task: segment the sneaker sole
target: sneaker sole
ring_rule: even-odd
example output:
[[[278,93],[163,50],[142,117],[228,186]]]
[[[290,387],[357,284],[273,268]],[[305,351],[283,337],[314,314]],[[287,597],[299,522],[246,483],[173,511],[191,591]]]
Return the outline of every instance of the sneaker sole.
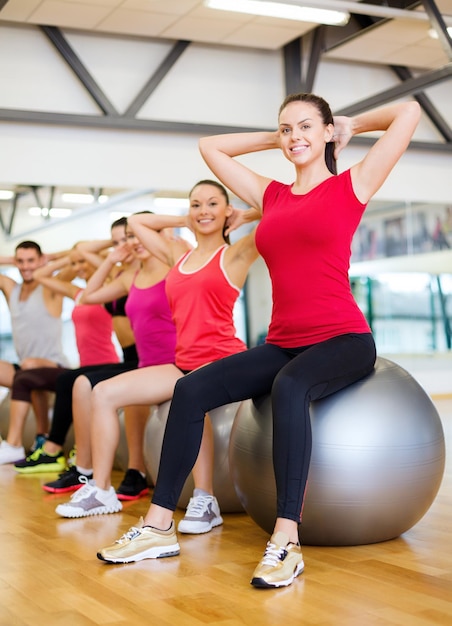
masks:
[[[43,485],[42,488],[45,491],[49,493],[57,493],[59,494],[73,492],[79,489],[84,485],[80,484],[79,485],[69,486],[71,487],[60,488],[50,487],[46,485]]]
[[[65,463],[64,465],[56,463],[50,464],[40,465],[29,467],[15,467],[15,469],[18,473],[27,474],[45,473],[62,472],[65,468]]]
[[[197,522],[180,520],[177,530],[184,534],[203,534],[209,532],[214,528],[219,526],[223,524],[223,517],[217,517],[210,522]],[[195,526],[196,524],[200,524],[200,526]]]
[[[146,496],[149,492],[149,488],[144,488],[139,494],[131,495],[125,494],[118,492],[116,492],[117,498],[122,501],[130,501],[137,500],[142,497]]]
[[[294,572],[290,578],[283,581],[269,583],[265,579],[261,578],[253,578],[249,583],[256,588],[277,588],[281,587],[288,586],[292,583],[295,578],[301,574],[304,570],[304,562],[300,562]]]
[[[107,563],[116,564],[121,564],[142,561],[140,560],[163,558],[174,556],[178,556],[180,553],[180,547],[178,543],[162,548],[151,548],[138,554],[123,558],[119,557],[111,557],[105,556],[100,552],[97,553],[97,558]]]
[[[65,505],[59,505],[56,509],[56,513],[65,518],[78,518],[91,516],[96,515],[111,514],[119,512],[122,510],[122,506],[119,502],[119,506],[115,506],[107,507],[104,506],[100,507],[96,507],[88,511],[81,509],[77,509],[74,507],[65,507]]]

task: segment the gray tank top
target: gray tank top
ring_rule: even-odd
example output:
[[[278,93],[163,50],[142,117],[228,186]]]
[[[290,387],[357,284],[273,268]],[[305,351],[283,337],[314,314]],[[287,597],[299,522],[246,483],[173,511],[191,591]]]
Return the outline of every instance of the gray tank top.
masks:
[[[42,284],[38,286],[25,301],[19,301],[21,285],[17,284],[13,289],[10,296],[9,303],[13,339],[15,350],[20,361],[29,357],[43,358],[48,359],[60,365],[67,366],[68,362],[62,348],[62,320],[51,315],[48,311],[45,304]]]

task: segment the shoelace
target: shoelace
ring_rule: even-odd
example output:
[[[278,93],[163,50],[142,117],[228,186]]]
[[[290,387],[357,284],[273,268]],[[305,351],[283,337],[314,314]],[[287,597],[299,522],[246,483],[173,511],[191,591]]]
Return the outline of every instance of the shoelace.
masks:
[[[191,498],[188,505],[186,513],[187,516],[201,516],[205,508],[208,503],[212,502],[212,496],[198,496],[195,498]]]
[[[133,539],[141,534],[141,528],[135,527],[133,526],[117,540],[116,541],[115,543],[120,544],[124,543]]]
[[[88,497],[94,488],[93,486],[89,484],[89,479],[83,475],[79,477],[79,482],[84,483],[83,487],[82,487],[71,496],[71,502],[77,502],[81,500],[86,497]]]
[[[36,448],[26,459],[26,461],[34,461],[39,460],[40,456],[42,455],[46,455],[45,451],[41,448]]]
[[[269,542],[267,545],[262,561],[262,565],[268,565],[274,568],[279,562],[284,560],[288,553],[286,547],[277,546]]]

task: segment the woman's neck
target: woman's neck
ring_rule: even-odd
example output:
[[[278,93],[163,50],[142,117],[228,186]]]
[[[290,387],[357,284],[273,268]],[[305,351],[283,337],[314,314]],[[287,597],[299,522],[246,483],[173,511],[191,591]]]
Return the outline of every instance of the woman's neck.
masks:
[[[327,168],[326,163],[319,167],[310,167],[297,169],[296,179],[292,187],[292,192],[295,194],[303,195],[307,193],[329,178],[334,175]]]
[[[220,235],[214,237],[210,235],[205,237],[201,236],[197,236],[197,245],[193,251],[200,255],[206,256],[210,254],[226,243],[222,234],[218,234]]]

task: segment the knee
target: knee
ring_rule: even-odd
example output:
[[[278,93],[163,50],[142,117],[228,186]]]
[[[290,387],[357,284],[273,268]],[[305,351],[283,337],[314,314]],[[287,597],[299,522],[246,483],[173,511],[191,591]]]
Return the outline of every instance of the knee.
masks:
[[[299,408],[309,406],[313,390],[310,381],[305,377],[288,372],[280,371],[276,377],[273,383],[271,394],[273,408],[278,414],[285,413],[289,413],[294,406]],[[280,408],[283,410],[278,410]]]
[[[79,375],[75,380],[73,384],[73,394],[82,394],[91,393],[92,389],[90,381],[83,375]]]
[[[173,398],[180,400],[185,399],[184,401],[190,402],[195,401],[198,396],[199,391],[199,387],[196,382],[197,378],[192,374],[191,374],[178,379],[174,388]]]
[[[106,404],[111,405],[115,405],[115,400],[113,392],[113,387],[109,380],[104,381],[100,382],[91,388],[89,381],[85,378],[87,385],[85,388],[86,392],[89,389],[91,396],[92,405],[105,406]],[[115,406],[114,406],[114,408],[120,408]]]

